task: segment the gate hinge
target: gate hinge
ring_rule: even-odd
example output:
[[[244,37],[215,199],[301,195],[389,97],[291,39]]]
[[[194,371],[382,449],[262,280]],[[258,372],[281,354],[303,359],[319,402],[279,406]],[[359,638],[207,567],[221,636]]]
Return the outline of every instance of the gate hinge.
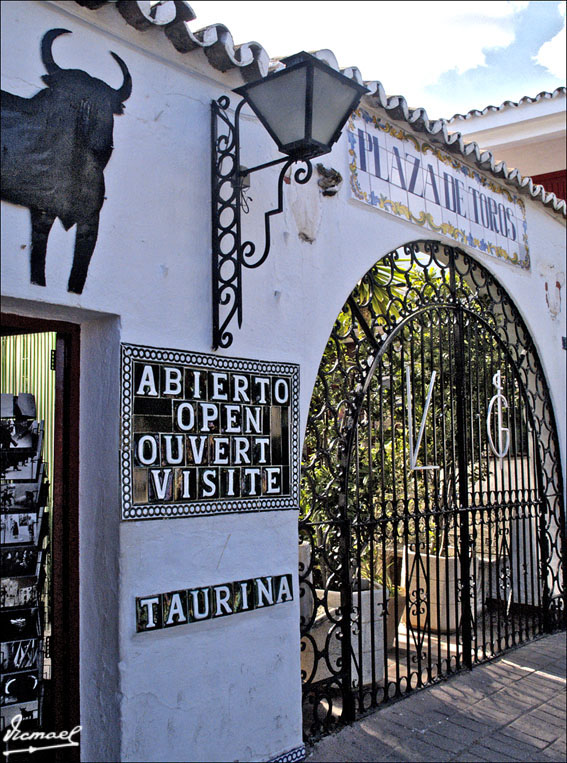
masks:
[[[56,350],[52,348],[50,355],[50,370],[55,372],[56,368]]]

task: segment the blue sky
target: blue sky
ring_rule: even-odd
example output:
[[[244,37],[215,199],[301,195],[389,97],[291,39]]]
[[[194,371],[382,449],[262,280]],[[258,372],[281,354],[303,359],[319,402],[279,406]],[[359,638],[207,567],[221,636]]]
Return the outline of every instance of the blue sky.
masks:
[[[511,17],[510,26],[514,33],[514,40],[509,46],[492,48],[485,51],[486,65],[473,68],[459,75],[455,69],[444,72],[437,81],[427,89],[435,98],[462,88],[466,94],[467,102],[473,102],[475,107],[483,107],[490,104],[498,105],[507,99],[516,100],[523,95],[535,95],[542,90],[552,90],[561,85],[565,85],[565,75],[561,78],[537,61],[538,54],[544,44],[562,31],[562,46],[558,45],[557,56],[561,55],[564,61],[554,60],[551,66],[559,73],[565,70],[565,21],[561,17],[558,4],[554,2],[529,2],[526,7]],[[487,102],[486,95],[491,95]]]
[[[197,17],[190,27],[195,30],[216,22],[226,24],[237,44],[254,40],[262,45],[271,57],[285,56],[300,50],[331,49],[342,67],[357,66],[365,80],[379,80],[389,95],[403,94],[412,107],[424,106],[430,117],[449,117],[456,113],[501,103],[565,85],[565,5],[554,0],[533,2],[489,0],[478,2],[399,2],[343,0],[310,1],[306,0],[267,0],[218,2],[214,0],[196,0],[190,3]]]

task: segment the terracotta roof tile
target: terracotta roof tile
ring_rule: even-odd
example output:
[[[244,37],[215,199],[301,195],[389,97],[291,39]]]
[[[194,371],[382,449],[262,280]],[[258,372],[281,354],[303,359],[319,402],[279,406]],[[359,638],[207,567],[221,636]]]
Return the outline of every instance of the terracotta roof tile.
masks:
[[[551,100],[566,94],[567,88],[562,86],[555,89],[553,92],[543,91],[539,93],[534,97],[526,96],[522,97],[518,102],[507,100],[498,106],[490,105],[481,110],[475,109],[469,111],[465,114],[456,114],[447,120],[448,123],[470,119],[475,117],[484,116],[490,113],[497,112],[501,112],[511,108],[516,108],[525,104],[536,103],[545,100]]]
[[[441,145],[444,149],[461,155],[481,169],[518,188],[523,193],[567,218],[567,203],[533,182],[531,178],[521,176],[517,169],[509,170],[504,162],[497,162],[489,151],[482,151],[475,142],[465,143],[460,133],[449,129],[451,123],[490,112],[513,108],[525,103],[556,97],[567,90],[562,86],[551,93],[543,92],[532,98],[526,96],[518,102],[506,101],[498,107],[488,106],[481,111],[473,110],[464,115],[457,114],[448,120],[430,120],[424,108],[410,108],[403,96],[387,96],[380,81],[363,82],[360,72],[355,66],[341,70],[343,74],[368,87],[370,92],[363,98],[369,106],[382,109],[393,119],[406,122],[415,131],[425,133],[431,141]],[[151,19],[143,12],[140,4],[131,0],[118,0],[113,3],[127,23],[141,31],[156,25],[163,27],[165,36],[180,53],[188,53],[199,48],[203,50],[211,66],[222,72],[235,68],[239,69],[245,81],[253,81],[282,66],[277,60],[271,60],[264,48],[256,41],[235,46],[231,33],[224,24],[216,24],[192,31],[188,24],[197,18],[189,3],[184,0],[171,0],[152,7]],[[338,61],[331,50],[321,50],[313,53],[338,71]],[[95,11],[112,0],[76,0],[77,4]]]

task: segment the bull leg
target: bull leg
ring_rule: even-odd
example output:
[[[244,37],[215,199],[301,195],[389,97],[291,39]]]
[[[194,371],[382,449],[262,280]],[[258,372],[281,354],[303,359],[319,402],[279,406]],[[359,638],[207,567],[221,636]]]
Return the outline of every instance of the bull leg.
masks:
[[[45,273],[46,251],[48,238],[55,216],[36,209],[30,209],[32,230],[30,260],[30,278],[32,283],[42,286],[46,286]]]
[[[75,244],[73,264],[68,284],[68,291],[81,294],[86,280],[89,264],[97,241],[99,217],[97,213],[89,222],[78,224],[77,228]]]

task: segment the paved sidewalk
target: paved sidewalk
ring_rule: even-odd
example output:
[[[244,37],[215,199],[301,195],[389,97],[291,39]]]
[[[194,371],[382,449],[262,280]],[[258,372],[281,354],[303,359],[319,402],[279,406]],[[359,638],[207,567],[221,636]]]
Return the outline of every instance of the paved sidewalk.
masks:
[[[565,632],[546,637],[512,651],[495,661],[453,678],[376,712],[360,721],[317,743],[307,755],[308,763],[339,761],[490,761],[548,761],[563,763],[566,759],[566,687],[565,674],[566,637]]]

